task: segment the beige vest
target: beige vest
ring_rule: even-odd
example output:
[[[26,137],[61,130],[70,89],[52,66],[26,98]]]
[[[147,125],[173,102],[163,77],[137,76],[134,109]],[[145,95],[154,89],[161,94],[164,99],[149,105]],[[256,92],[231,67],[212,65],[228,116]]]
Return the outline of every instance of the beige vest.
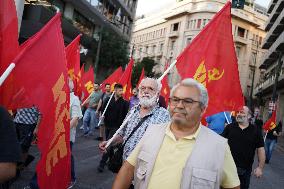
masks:
[[[196,141],[191,154],[188,158],[183,170],[180,189],[219,189],[222,178],[223,166],[227,140],[202,125],[200,131],[197,136]],[[168,123],[166,124],[156,125],[148,128],[140,142],[141,142],[141,149],[138,155],[135,170],[134,180],[135,184],[135,189],[146,189],[148,185],[153,169],[157,155],[162,144],[165,136],[165,130]]]

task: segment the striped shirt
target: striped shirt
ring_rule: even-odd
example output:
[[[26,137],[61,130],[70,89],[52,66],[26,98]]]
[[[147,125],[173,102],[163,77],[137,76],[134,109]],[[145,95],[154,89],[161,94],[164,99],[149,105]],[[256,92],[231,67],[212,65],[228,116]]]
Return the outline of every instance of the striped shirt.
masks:
[[[127,158],[139,142],[148,127],[154,124],[158,124],[165,123],[170,121],[170,116],[168,111],[161,107],[157,106],[152,109],[152,111],[147,115],[151,114],[150,115],[134,133],[125,144],[123,156],[123,160],[126,160]],[[128,112],[132,112],[134,108],[134,111],[125,127],[124,126],[123,130],[119,133],[123,138],[125,141],[131,133],[133,129],[137,126],[141,119],[140,114],[140,106],[138,105],[139,106],[135,106]],[[129,116],[128,114],[126,117]]]
[[[17,109],[17,113],[15,119],[14,117],[14,121],[15,123],[26,124],[36,124],[40,115],[40,114],[37,108],[33,106],[34,107],[28,108]]]

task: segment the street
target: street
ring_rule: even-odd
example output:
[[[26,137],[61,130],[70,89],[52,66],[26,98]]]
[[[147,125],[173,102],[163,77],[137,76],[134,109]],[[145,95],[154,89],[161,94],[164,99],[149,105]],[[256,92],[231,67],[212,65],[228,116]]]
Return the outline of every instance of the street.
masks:
[[[96,131],[96,135],[88,137],[87,138],[82,136],[82,132],[78,130],[76,141],[74,147],[75,166],[75,170],[77,178],[77,183],[73,189],[110,189],[115,175],[106,169],[103,173],[98,173],[96,169],[100,160],[101,155],[98,149],[98,141],[93,139],[98,135],[98,131]],[[253,176],[252,175],[250,189],[283,189],[284,183],[284,149],[282,145],[280,147],[276,147],[276,150],[274,150],[270,164],[266,165],[264,170],[264,174],[262,178],[258,179]],[[21,189],[25,186],[28,185],[29,181],[33,175],[36,163],[36,160],[28,168],[21,173],[21,177],[12,185],[11,189]],[[36,155],[39,159],[39,153],[34,145],[31,149],[31,154]],[[283,141],[280,141],[281,144],[284,144]],[[254,161],[257,162],[257,159]]]

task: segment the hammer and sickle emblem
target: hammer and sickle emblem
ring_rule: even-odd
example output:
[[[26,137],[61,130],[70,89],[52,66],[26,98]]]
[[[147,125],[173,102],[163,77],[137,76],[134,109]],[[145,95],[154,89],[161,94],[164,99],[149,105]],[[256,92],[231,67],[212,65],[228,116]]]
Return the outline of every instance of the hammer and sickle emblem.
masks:
[[[224,73],[224,69],[223,68],[222,72],[216,68],[214,68],[210,70],[207,71],[207,70],[205,66],[205,61],[204,59],[198,67],[195,74],[194,75],[194,79],[201,83],[206,87],[207,83],[212,82],[210,81],[215,81],[219,80],[223,77]]]
[[[273,122],[271,122],[270,126],[270,130],[274,129],[276,126],[277,125]]]

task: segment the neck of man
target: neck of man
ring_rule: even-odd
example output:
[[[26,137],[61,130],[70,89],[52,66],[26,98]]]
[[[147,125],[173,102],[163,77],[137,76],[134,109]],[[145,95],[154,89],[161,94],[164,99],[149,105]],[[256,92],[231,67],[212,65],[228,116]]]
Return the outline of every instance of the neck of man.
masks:
[[[114,96],[115,100],[118,100],[120,97],[115,94]]]
[[[140,117],[143,117],[149,113],[150,113],[150,112],[153,108],[153,106],[149,107],[141,106],[140,111]]]
[[[172,122],[170,128],[174,135],[177,140],[178,140],[184,137],[192,135],[196,132],[199,127],[200,123],[200,120],[196,120],[198,121],[191,121],[187,124],[186,125],[184,124],[179,124]]]
[[[238,123],[239,127],[242,129],[247,128],[249,126],[249,122],[245,122],[247,123]]]

